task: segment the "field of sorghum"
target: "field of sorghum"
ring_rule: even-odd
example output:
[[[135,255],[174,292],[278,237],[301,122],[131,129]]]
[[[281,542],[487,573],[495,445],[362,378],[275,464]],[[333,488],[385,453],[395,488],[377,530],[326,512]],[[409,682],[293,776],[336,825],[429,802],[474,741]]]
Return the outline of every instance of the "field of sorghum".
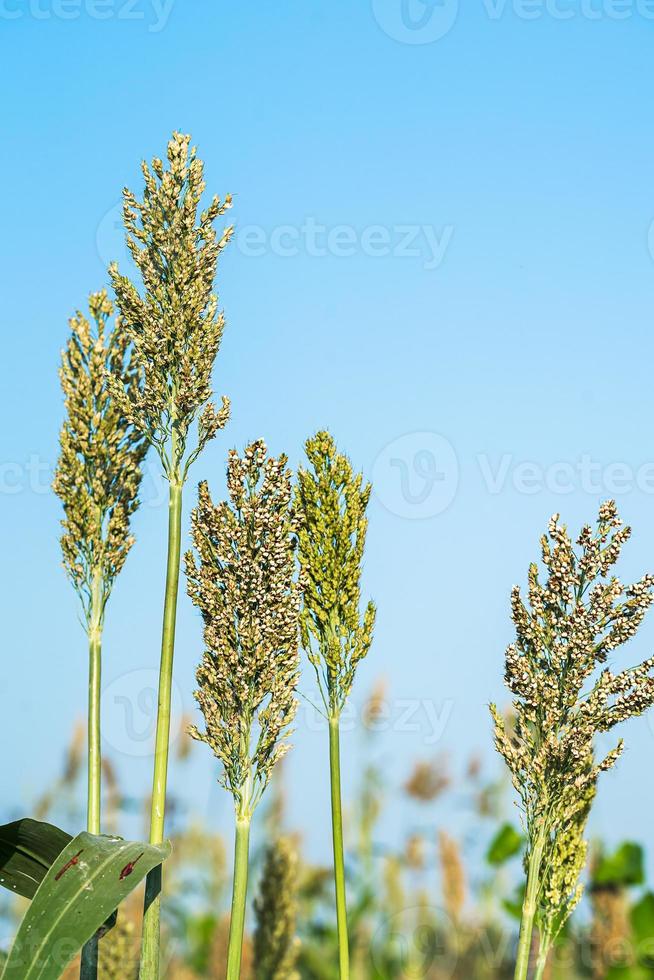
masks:
[[[506,649],[503,675],[512,700],[507,708],[490,705],[496,747],[506,766],[505,777],[487,776],[474,760],[454,779],[445,758],[417,760],[401,792],[424,809],[419,828],[408,826],[394,847],[380,847],[375,831],[383,807],[403,805],[385,794],[384,772],[374,757],[374,727],[384,693],[373,691],[365,712],[369,761],[361,770],[359,786],[344,799],[341,786],[342,716],[355,683],[357,667],[373,648],[376,608],[360,594],[371,487],[326,430],[307,438],[305,461],[291,474],[286,456],[270,457],[262,439],[227,454],[227,500],[217,501],[206,481],[200,480],[190,526],[191,549],[182,557],[182,502],[193,468],[230,419],[230,399],[213,404],[212,375],[225,323],[213,291],[218,261],[233,232],[213,227],[232,205],[214,196],[203,209],[204,169],[188,137],[175,132],[162,159],[143,165],[143,196],[124,190],[123,219],[137,282],[110,265],[113,300],[105,289],[89,295],[89,314],[74,314],[60,372],[66,409],[54,489],[63,506],[62,562],[79,600],[89,651],[87,723],[76,729],[63,773],[27,818],[13,813],[0,830],[0,882],[8,892],[2,912],[15,939],[4,961],[3,980],[55,980],[60,976],[135,978],[250,977],[259,980],[378,978],[596,978],[640,980],[654,975],[654,895],[645,889],[642,848],[628,841],[612,852],[588,840],[587,824],[600,778],[619,761],[624,742],[599,755],[596,741],[654,704],[654,656],[630,668],[619,659],[654,600],[654,575],[625,586],[614,572],[630,533],[612,501],[601,504],[596,520],[571,537],[557,515],[552,516],[523,591],[516,586],[510,598],[516,640]],[[101,752],[102,637],[113,585],[132,549],[131,518],[138,506],[143,463],[150,451],[170,487],[163,620],[152,782],[137,800],[124,798],[109,756]],[[217,779],[234,803],[234,841],[227,840],[185,819],[185,805],[168,791],[176,617],[182,568],[187,593],[202,621],[195,696],[200,714],[183,727],[183,755],[198,741],[215,755]],[[331,796],[332,862],[315,868],[303,856],[302,833],[285,807],[283,770],[304,670],[317,686],[330,754],[323,778]],[[447,793],[457,793],[474,821],[466,837],[448,827],[438,809]],[[119,838],[127,810],[147,814],[139,840]],[[79,781],[86,768],[86,804],[82,810]]]

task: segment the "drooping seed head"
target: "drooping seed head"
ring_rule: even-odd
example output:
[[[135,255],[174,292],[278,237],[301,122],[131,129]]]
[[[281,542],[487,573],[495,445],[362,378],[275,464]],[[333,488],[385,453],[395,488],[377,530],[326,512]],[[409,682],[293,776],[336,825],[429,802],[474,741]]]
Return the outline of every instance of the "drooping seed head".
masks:
[[[148,444],[123,415],[121,403],[114,398],[107,382],[108,372],[120,379],[124,392],[135,392],[138,384],[137,370],[129,354],[129,339],[119,319],[110,327],[113,305],[104,290],[89,296],[90,319],[78,311],[70,320],[71,335],[62,356],[60,375],[65,401],[66,417],[60,435],[60,453],[53,486],[64,507],[62,550],[65,568],[82,602],[87,621],[90,617],[94,579],[99,578],[102,608],[133,544],[129,521],[137,507],[142,465]]]
[[[223,396],[221,408],[217,411],[212,401],[212,371],[224,329],[224,318],[213,290],[219,255],[231,237],[233,227],[227,227],[218,238],[213,223],[231,207],[231,197],[213,198],[206,209],[198,213],[205,186],[202,161],[198,158],[188,136],[175,132],[167,146],[167,168],[159,158],[142,165],[145,186],[141,200],[125,188],[123,214],[128,247],[142,278],[143,292],[112,264],[109,271],[140,378],[139,388],[124,389],[116,378],[112,388],[126,417],[148,438],[160,454],[167,477],[183,480],[191,463],[229,418],[229,400]],[[189,433],[196,420],[198,425],[197,442],[192,450],[188,445]]]
[[[630,533],[618,516],[614,501],[601,505],[596,527],[584,526],[575,545],[555,514],[541,543],[547,578],[541,583],[537,565],[530,566],[526,600],[516,586],[510,599],[517,638],[506,651],[505,680],[513,695],[514,720],[510,731],[495,706],[491,706],[495,727],[495,745],[507,763],[525,815],[530,848],[539,832],[546,831],[545,852],[550,869],[542,900],[548,921],[563,922],[576,901],[572,879],[580,870],[572,852],[578,853],[599,774],[613,766],[623,750],[621,741],[598,763],[594,761],[595,736],[648,709],[654,702],[654,656],[636,666],[616,672],[604,665],[614,652],[634,636],[654,598],[654,576],[647,574],[633,585],[624,586],[611,572]]]

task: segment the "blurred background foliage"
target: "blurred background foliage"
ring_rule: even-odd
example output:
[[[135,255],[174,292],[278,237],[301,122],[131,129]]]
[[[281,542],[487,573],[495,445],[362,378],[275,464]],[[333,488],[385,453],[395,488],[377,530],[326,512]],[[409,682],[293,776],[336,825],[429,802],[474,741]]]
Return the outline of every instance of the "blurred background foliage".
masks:
[[[374,761],[374,720],[386,694],[381,682],[369,697],[363,717],[368,762],[361,769],[359,784],[349,796],[346,862],[353,980],[511,980],[522,895],[520,881],[524,839],[507,780],[485,772],[477,758],[469,759],[461,775],[452,776],[453,762],[446,755],[416,760],[403,783],[400,799],[388,797],[382,765]],[[283,764],[260,822],[249,886],[249,919],[243,966],[243,980],[338,980],[336,935],[331,868],[308,863],[303,854],[302,834],[286,811]],[[629,840],[612,849],[592,840],[585,898],[558,942],[548,969],[548,980],[654,980],[654,893],[647,888],[643,848]],[[173,856],[168,861],[164,975],[175,980],[223,979],[228,935],[232,841],[186,815],[181,801],[171,800]],[[51,820],[68,830],[83,824],[85,725],[76,724],[60,775],[35,804],[32,816]],[[138,889],[121,909],[117,925],[102,941],[100,976],[106,980],[137,980],[142,896]],[[105,831],[120,834],[122,823],[140,809],[146,822],[149,801],[124,798],[110,757],[104,757]],[[384,807],[393,805],[407,815],[407,826],[394,848],[378,845],[375,829]],[[4,936],[12,936],[23,913],[25,901],[0,892],[0,914]],[[455,801],[454,813],[466,811],[465,825],[445,825],[441,805],[448,795]],[[195,749],[189,738],[178,742],[182,763]],[[72,963],[63,980],[78,977],[79,963]]]

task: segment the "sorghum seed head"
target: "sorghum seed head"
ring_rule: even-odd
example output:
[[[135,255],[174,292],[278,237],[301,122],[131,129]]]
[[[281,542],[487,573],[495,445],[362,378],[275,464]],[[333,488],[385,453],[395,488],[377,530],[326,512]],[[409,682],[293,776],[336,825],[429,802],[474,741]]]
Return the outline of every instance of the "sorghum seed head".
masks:
[[[259,894],[254,903],[256,922],[254,938],[254,963],[256,980],[299,980],[299,974],[295,968],[300,944],[296,936],[298,859],[292,843],[286,838],[280,838],[267,849]]]
[[[540,545],[548,579],[542,584],[536,564],[530,566],[526,600],[516,586],[510,599],[517,638],[506,651],[505,680],[513,695],[514,726],[510,732],[495,706],[491,706],[495,724],[495,743],[506,762],[525,812],[530,848],[539,834],[545,834],[544,862],[547,869],[541,900],[541,920],[545,928],[560,927],[578,899],[576,884],[583,862],[583,833],[599,775],[614,765],[623,749],[621,742],[598,763],[594,761],[595,736],[648,709],[654,702],[654,657],[616,674],[604,666],[610,654],[634,636],[653,600],[654,576],[646,575],[634,585],[626,586],[610,574],[631,531],[622,525],[614,501],[602,504],[595,529],[583,527],[575,546],[555,514]]]
[[[192,516],[192,537],[195,550],[185,557],[189,596],[203,614],[205,654],[196,674],[199,686],[195,696],[205,718],[205,732],[192,728],[190,734],[209,745],[223,765],[222,784],[233,793],[238,813],[251,812],[266,787],[273,766],[288,751],[287,732],[296,712],[295,690],[298,678],[298,621],[300,590],[294,576],[296,523],[291,504],[291,476],[285,456],[266,458],[266,445],[261,440],[248,446],[242,458],[230,451],[227,474],[229,499],[214,506],[206,483],[200,483],[198,505]]]
[[[224,396],[218,412],[212,402],[211,374],[223,333],[224,319],[213,291],[218,259],[234,230],[228,226],[218,238],[213,223],[231,207],[231,197],[212,199],[206,209],[198,213],[205,186],[202,161],[198,158],[188,136],[175,132],[168,144],[166,168],[160,158],[142,166],[145,186],[141,202],[125,188],[123,214],[128,247],[141,276],[144,294],[113,264],[109,271],[129,342],[133,345],[133,361],[139,372],[139,386],[125,389],[117,378],[112,380],[113,392],[126,418],[158,449],[168,479],[184,480],[189,467],[205,445],[229,419],[229,401]],[[189,431],[197,420],[198,429],[196,447],[188,450]]]
[[[371,484],[364,485],[362,475],[354,473],[349,459],[337,451],[333,438],[327,431],[320,431],[306,442],[306,453],[312,469],[299,469],[295,500],[300,519],[299,534],[299,557],[304,600],[300,621],[302,644],[315,669],[325,704],[330,712],[340,712],[350,692],[358,664],[367,654],[372,641],[376,610],[370,601],[361,617],[360,581],[367,528],[366,510],[371,492]]]
[[[79,311],[70,320],[71,335],[62,356],[60,375],[65,401],[66,417],[60,435],[60,453],[53,486],[64,507],[62,546],[64,566],[81,600],[89,625],[95,578],[99,581],[102,609],[133,543],[129,520],[137,507],[141,476],[141,466],[148,444],[124,416],[120,402],[114,398],[107,384],[108,371],[120,379],[123,390],[132,394],[137,388],[137,371],[128,353],[129,340],[119,319],[109,327],[113,306],[104,290],[89,296],[90,320]]]

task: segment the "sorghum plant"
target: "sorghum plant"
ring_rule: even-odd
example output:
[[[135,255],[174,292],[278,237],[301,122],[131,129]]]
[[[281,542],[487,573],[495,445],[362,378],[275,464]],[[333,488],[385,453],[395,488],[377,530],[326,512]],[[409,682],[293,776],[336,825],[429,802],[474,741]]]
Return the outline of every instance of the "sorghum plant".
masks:
[[[227,484],[229,499],[214,506],[206,483],[200,483],[198,505],[192,516],[192,536],[197,556],[191,551],[185,557],[189,595],[203,615],[205,652],[197,672],[198,690],[194,693],[205,719],[205,730],[190,729],[191,736],[207,743],[222,764],[221,783],[234,797],[236,824],[234,876],[227,971],[227,980],[238,980],[241,962],[248,873],[249,837],[252,815],[265,790],[274,767],[288,749],[287,733],[297,710],[295,694],[299,671],[298,628],[300,589],[294,577],[296,525],[291,505],[291,477],[285,456],[266,458],[266,445],[260,440],[248,446],[242,459],[234,450],[229,453]]]
[[[302,644],[314,669],[329,723],[331,798],[335,882],[340,975],[342,980],[349,976],[349,964],[340,777],[340,715],[351,690],[357,666],[368,652],[372,639],[376,607],[370,601],[361,617],[360,577],[367,527],[366,510],[371,491],[370,483],[364,486],[361,474],[354,474],[349,458],[337,452],[334,440],[328,432],[320,431],[306,442],[306,451],[312,470],[299,469],[295,504],[301,519],[299,530],[299,553],[304,599],[300,622]]]
[[[493,705],[496,746],[506,761],[523,810],[528,842],[525,860],[527,879],[515,975],[518,980],[526,979],[535,916],[542,934],[538,970],[542,975],[549,947],[580,896],[579,876],[585,860],[584,829],[599,774],[614,765],[622,751],[622,741],[600,762],[594,760],[595,736],[642,712],[654,703],[654,656],[633,668],[614,673],[607,666],[598,671],[616,649],[634,636],[653,600],[654,576],[646,575],[634,585],[625,587],[611,572],[630,533],[618,517],[614,501],[601,505],[596,528],[584,526],[575,546],[555,514],[542,541],[542,559],[547,572],[547,582],[541,583],[537,564],[530,565],[527,603],[516,586],[512,593],[512,614],[517,640],[507,648],[505,680],[513,695],[514,724],[509,728]]]
[[[127,354],[128,341],[119,321],[109,328],[113,307],[105,290],[89,296],[90,321],[80,311],[70,319],[71,335],[62,356],[60,375],[65,401],[66,417],[60,435],[61,450],[53,486],[64,507],[62,546],[64,567],[80,599],[89,648],[87,831],[99,835],[101,826],[101,790],[102,768],[100,732],[101,647],[106,602],[133,543],[129,520],[136,509],[141,478],[140,467],[148,444],[129,422],[107,387],[108,371],[120,379],[125,391],[134,393],[138,382],[137,373]],[[93,975],[98,946],[93,942],[84,947],[82,975]]]
[[[163,841],[170,724],[170,706],[180,562],[182,490],[192,462],[229,419],[229,402],[224,396],[219,411],[212,402],[211,374],[225,325],[213,291],[218,258],[233,232],[230,226],[218,238],[213,224],[231,205],[231,198],[213,198],[206,209],[197,215],[205,185],[202,165],[187,136],[175,133],[167,146],[168,169],[158,157],[142,167],[145,183],[142,202],[125,189],[123,211],[128,247],[142,278],[144,294],[112,264],[110,273],[127,338],[133,349],[133,361],[139,373],[139,386],[127,388],[115,377],[111,389],[125,416],[158,452],[169,489],[168,553],[162,639],[150,832],[151,843]],[[147,876],[141,976],[146,980],[158,977],[161,868]]]
[[[299,980],[296,964],[299,948],[299,941],[296,936],[297,902],[296,892],[298,859],[291,842],[285,838],[280,838],[267,848],[259,894],[255,902],[256,928],[254,936],[254,963],[256,980]]]

